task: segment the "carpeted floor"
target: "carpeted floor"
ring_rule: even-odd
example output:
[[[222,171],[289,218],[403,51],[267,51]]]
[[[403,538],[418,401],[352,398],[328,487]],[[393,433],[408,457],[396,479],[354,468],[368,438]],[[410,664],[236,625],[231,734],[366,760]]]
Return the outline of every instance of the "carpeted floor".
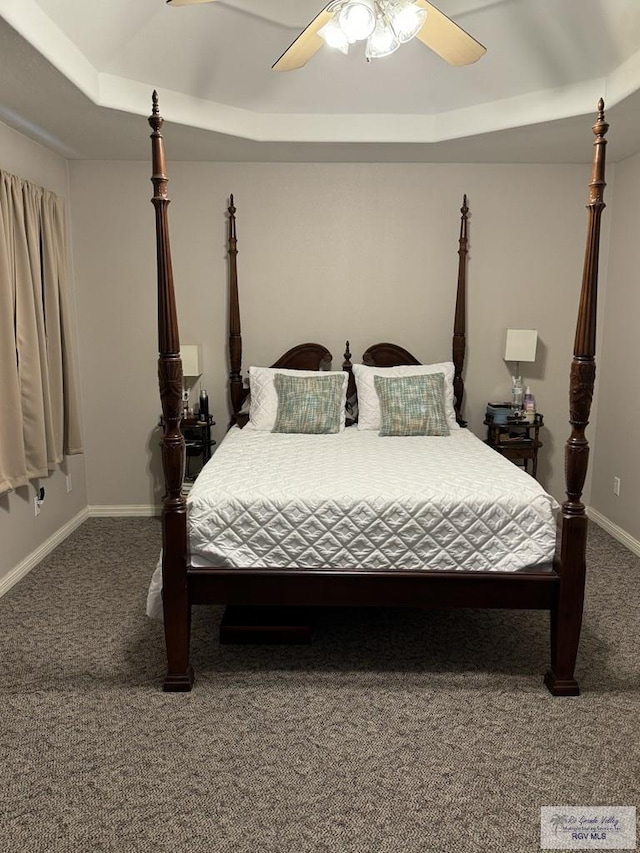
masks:
[[[327,611],[321,615],[311,647],[221,647],[217,642],[218,608],[197,608],[194,613],[193,661],[198,679],[192,694],[166,695],[159,689],[164,670],[162,626],[144,616],[146,590],[159,551],[160,527],[155,519],[91,519],[0,601],[0,851],[15,853],[119,851],[232,851],[236,853],[399,853],[539,850],[539,818],[541,805],[638,804],[640,773],[640,560],[592,524],[590,529],[588,589],[578,672],[584,695],[575,699],[553,699],[541,684],[548,657],[547,614],[530,612]]]

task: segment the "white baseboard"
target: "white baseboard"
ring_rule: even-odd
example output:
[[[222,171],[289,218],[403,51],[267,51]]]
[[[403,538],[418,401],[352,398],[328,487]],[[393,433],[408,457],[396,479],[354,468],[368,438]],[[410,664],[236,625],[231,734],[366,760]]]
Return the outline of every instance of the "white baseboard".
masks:
[[[638,556],[640,556],[640,542],[620,527],[611,521],[592,507],[587,507],[587,513],[588,517],[601,527],[618,541]]]
[[[147,517],[160,516],[162,507],[153,505],[94,505],[88,507],[88,515],[91,517]]]
[[[7,592],[37,565],[83,523],[88,517],[152,517],[161,515],[161,507],[150,505],[98,505],[85,507],[72,519],[58,530],[0,580],[0,598]]]
[[[89,510],[86,506],[73,518],[51,536],[0,580],[0,598],[38,564],[84,522],[89,515]]]

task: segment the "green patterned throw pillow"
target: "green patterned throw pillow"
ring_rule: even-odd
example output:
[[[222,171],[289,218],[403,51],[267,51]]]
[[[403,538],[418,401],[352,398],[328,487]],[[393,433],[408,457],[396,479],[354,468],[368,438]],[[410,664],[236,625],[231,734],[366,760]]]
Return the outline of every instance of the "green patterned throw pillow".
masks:
[[[374,376],[375,389],[380,402],[381,416],[380,436],[448,436],[450,431],[446,416],[444,394],[444,373],[397,377]]]
[[[320,434],[337,433],[340,429],[342,404],[343,400],[342,393],[344,373],[326,374],[315,377],[298,377],[276,374],[274,380],[278,401],[276,420],[272,431],[276,433],[293,433]]]

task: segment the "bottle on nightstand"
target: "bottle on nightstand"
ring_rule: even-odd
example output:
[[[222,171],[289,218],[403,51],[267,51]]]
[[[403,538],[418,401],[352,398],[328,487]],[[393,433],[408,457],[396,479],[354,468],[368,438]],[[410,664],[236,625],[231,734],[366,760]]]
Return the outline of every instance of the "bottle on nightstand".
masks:
[[[515,415],[519,416],[522,411],[523,401],[523,393],[522,378],[519,376],[512,376],[512,385],[511,389],[512,399],[512,408]]]
[[[535,415],[536,411],[535,406],[535,399],[531,392],[530,387],[527,385],[523,399],[523,408],[526,422],[533,423],[535,420]]]
[[[199,417],[200,421],[208,421],[209,416],[209,412],[208,395],[206,390],[202,389],[200,392],[199,403]]]

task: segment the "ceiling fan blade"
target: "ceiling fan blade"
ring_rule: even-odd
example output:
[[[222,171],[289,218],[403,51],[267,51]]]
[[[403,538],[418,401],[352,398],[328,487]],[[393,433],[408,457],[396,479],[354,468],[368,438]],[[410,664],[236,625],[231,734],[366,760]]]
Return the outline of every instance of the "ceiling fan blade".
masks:
[[[480,59],[486,52],[486,48],[442,12],[426,0],[414,0],[417,6],[427,11],[427,19],[416,37],[451,65],[460,66],[471,64]]]
[[[326,42],[318,35],[318,31],[332,19],[334,12],[329,12],[325,7],[300,34],[274,64],[271,69],[278,71],[287,71],[299,69],[305,65],[309,60]]]
[[[167,5],[176,6],[182,6],[200,4],[211,2],[214,2],[214,0],[166,0]]]

